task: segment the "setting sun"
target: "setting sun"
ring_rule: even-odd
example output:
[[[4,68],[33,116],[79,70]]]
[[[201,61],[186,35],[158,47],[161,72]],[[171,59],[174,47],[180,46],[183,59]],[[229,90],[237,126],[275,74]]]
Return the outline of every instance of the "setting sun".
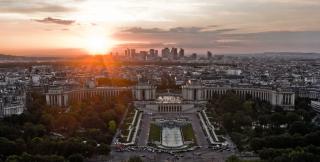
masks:
[[[92,35],[87,38],[87,45],[86,49],[88,52],[88,53],[93,55],[100,54],[105,54],[111,49],[114,44],[112,40],[111,40],[105,36],[96,35]]]

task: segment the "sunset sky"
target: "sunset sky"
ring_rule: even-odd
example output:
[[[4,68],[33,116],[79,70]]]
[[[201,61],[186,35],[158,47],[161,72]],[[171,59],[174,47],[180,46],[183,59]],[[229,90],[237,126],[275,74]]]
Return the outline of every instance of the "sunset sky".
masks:
[[[320,0],[314,0],[0,0],[0,53],[19,55],[64,56],[115,50],[119,50],[123,47],[131,47],[141,49],[171,47],[181,47],[187,49],[187,53],[195,52],[204,53],[209,49],[214,53],[235,53],[277,51],[320,52]]]

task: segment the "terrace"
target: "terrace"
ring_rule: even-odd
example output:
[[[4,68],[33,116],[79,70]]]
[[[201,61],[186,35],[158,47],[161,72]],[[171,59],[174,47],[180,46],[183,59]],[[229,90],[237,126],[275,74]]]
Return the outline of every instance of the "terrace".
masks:
[[[125,121],[125,123],[122,129],[121,136],[118,141],[125,145],[132,145],[135,143],[138,130],[140,126],[140,122],[142,117],[142,113],[137,110],[134,110],[134,112],[130,112],[127,117]]]

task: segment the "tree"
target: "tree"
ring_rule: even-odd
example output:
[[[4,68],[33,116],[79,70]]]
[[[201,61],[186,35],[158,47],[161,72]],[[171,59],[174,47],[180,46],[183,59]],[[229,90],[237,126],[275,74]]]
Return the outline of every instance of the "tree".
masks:
[[[260,124],[264,126],[271,123],[270,118],[270,116],[268,115],[262,115],[258,116],[259,125]]]
[[[115,132],[117,128],[116,122],[113,120],[112,120],[108,122],[108,127],[109,131],[111,131],[112,133],[116,133]]]
[[[36,137],[31,140],[28,141],[30,141],[29,148],[28,152],[33,154],[34,152],[34,154],[39,153],[42,151],[45,151],[41,149],[43,148],[41,147],[43,143],[43,139],[39,137]]]
[[[228,91],[222,98],[222,100],[220,102],[218,107],[217,108],[218,113],[230,112],[233,113],[241,109],[242,104],[240,98],[234,92],[230,91]]]
[[[54,155],[32,155],[25,153],[24,152],[21,156],[13,155],[9,156],[6,160],[6,162],[66,162],[64,158],[65,157]]]
[[[55,129],[57,129],[63,131],[73,132],[78,126],[78,122],[77,122],[76,118],[71,115],[67,114],[61,114],[58,118],[55,123]]]
[[[289,157],[291,162],[317,162],[320,160],[316,158],[313,154],[306,152],[305,152],[302,150],[295,150],[289,153]]]
[[[242,106],[244,110],[247,114],[253,115],[254,111],[253,106],[253,102],[251,101],[245,101],[242,105]]]
[[[84,157],[80,154],[73,154],[68,157],[69,162],[83,162],[84,161]]]
[[[102,117],[103,121],[107,121],[105,122],[112,120],[116,120],[116,118],[117,114],[115,110],[111,109],[109,109],[107,110],[101,114],[101,119]]]
[[[253,138],[250,142],[250,146],[252,150],[256,152],[262,148],[264,144],[264,140],[260,138]]]
[[[94,144],[94,147],[91,141],[80,139],[82,138],[71,138],[66,141],[63,142],[60,147],[60,154],[65,155],[63,156],[67,157],[73,154],[81,154],[87,157],[87,156],[91,156],[95,151],[95,148],[96,144]]]
[[[143,161],[140,157],[136,156],[132,156],[134,157],[130,157],[128,161],[129,162],[143,162]]]
[[[232,140],[237,146],[237,147],[240,151],[243,150],[243,141],[242,141],[245,137],[246,136],[238,132],[232,132],[230,135],[230,136]]]
[[[26,151],[27,149],[27,145],[24,140],[25,139],[19,138],[15,140],[16,146],[19,146],[15,149],[17,149],[16,152],[18,154],[20,154]]]
[[[306,135],[305,134],[305,138],[304,138],[306,143],[310,145],[320,146],[320,131],[316,131],[318,132],[313,132]]]
[[[223,124],[225,128],[229,131],[232,130],[233,126],[233,118],[231,113],[227,113],[223,115]]]
[[[9,124],[1,124],[0,122],[0,137],[4,137],[11,140],[18,138],[22,136],[22,133],[15,127],[9,126]]]
[[[291,160],[286,156],[284,155],[279,155],[281,156],[276,156],[273,160],[273,162],[287,162]]]
[[[234,126],[238,129],[242,127],[243,126],[251,126],[252,122],[252,120],[250,116],[244,114],[244,112],[240,111],[236,112],[233,116],[234,120]]]
[[[270,148],[265,148],[267,149],[264,149],[260,151],[259,152],[259,157],[264,160],[267,160],[271,161],[272,158],[273,160],[273,158],[281,155],[283,153],[278,150]]]
[[[311,100],[310,102],[310,99],[306,98],[302,98],[298,97],[295,101],[295,109],[300,109],[309,110],[311,109],[310,104]]]
[[[101,119],[97,113],[93,112],[89,114],[84,117],[83,116],[82,122],[82,126],[85,128],[97,128],[101,129],[106,128],[105,124],[102,119]]]
[[[31,123],[25,123],[23,127],[24,131],[24,137],[29,138],[37,137],[41,137],[46,133],[46,129],[44,125],[41,124],[35,125]]]
[[[110,146],[106,144],[103,143],[99,145],[101,146],[98,148],[99,154],[104,155],[108,155],[110,151]]]
[[[285,117],[280,113],[274,113],[270,116],[272,123],[273,121],[273,125],[276,127],[279,127],[280,125],[285,123]]]
[[[301,115],[303,120],[308,122],[312,120],[314,115],[316,115],[314,113],[303,109],[298,109],[296,112],[300,115]]]
[[[226,161],[227,162],[240,162],[239,158],[237,156],[233,155],[229,157],[228,158]]]
[[[41,119],[40,119],[42,124],[45,125],[46,125],[47,129],[49,130],[53,129],[53,123],[54,119],[53,115],[48,113],[44,113],[41,117]]]
[[[7,156],[11,155],[16,154],[17,150],[16,147],[16,143],[13,141],[8,140],[7,138],[1,137],[0,138],[0,158],[1,156],[1,155],[6,157]]]
[[[8,156],[8,157],[5,162],[19,162],[23,159],[19,156],[15,155],[12,155]]]
[[[292,123],[296,121],[300,121],[301,119],[299,115],[294,112],[288,112],[286,115],[286,120],[288,124]]]
[[[309,125],[302,121],[295,121],[297,122],[293,122],[290,127],[289,130],[290,133],[293,134],[298,133],[302,135],[309,133],[310,131],[311,130]]]
[[[125,105],[121,104],[117,104],[115,107],[115,112],[116,110],[117,114],[123,114],[125,111]]]

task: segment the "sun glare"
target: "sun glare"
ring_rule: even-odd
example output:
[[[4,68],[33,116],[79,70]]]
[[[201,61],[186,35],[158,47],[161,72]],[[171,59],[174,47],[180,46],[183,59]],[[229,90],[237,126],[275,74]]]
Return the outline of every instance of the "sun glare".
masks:
[[[105,36],[93,35],[88,38],[87,39],[87,46],[86,48],[89,54],[94,55],[102,54],[106,54],[111,49],[114,44],[113,44],[112,40],[109,39]]]

